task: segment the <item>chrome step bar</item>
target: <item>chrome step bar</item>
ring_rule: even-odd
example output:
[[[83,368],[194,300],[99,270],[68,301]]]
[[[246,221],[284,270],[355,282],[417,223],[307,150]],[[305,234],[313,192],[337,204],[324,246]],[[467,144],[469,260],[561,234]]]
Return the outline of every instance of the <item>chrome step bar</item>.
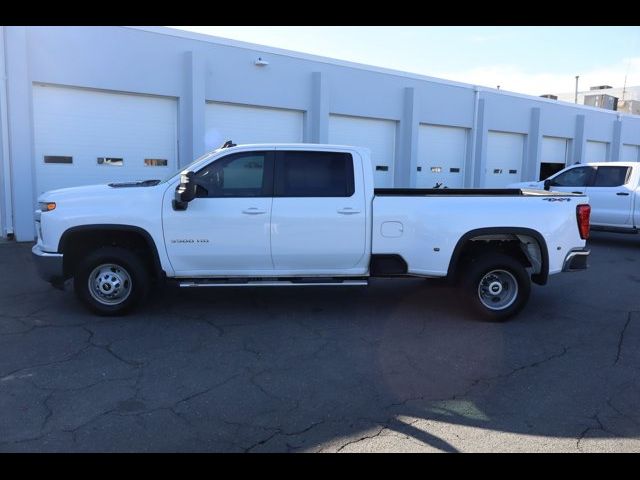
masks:
[[[243,282],[236,282],[225,280],[198,279],[179,282],[179,287],[184,288],[213,287],[264,287],[287,286],[297,287],[298,286],[367,286],[369,282],[365,279],[358,280],[348,279],[349,280],[332,279],[313,281],[281,280],[254,280]]]

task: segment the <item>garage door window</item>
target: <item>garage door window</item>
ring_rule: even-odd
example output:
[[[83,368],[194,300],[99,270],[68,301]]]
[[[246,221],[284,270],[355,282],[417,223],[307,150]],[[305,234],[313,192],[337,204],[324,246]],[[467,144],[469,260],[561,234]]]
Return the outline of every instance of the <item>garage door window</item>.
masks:
[[[156,159],[146,158],[144,161],[144,165],[147,166],[156,166],[165,167],[169,164],[167,159]]]
[[[197,197],[219,198],[224,197],[258,197],[271,196],[272,177],[271,154],[267,152],[249,152],[230,155],[214,162],[196,173],[196,181],[198,185]]]
[[[280,152],[276,162],[275,196],[286,197],[351,197],[354,192],[354,184],[353,161],[351,155],[347,153],[327,152],[305,152],[291,151],[289,152]]]
[[[627,167],[602,166],[598,168],[595,181],[593,186],[598,187],[614,187],[623,185],[626,183],[630,169]]]
[[[98,157],[97,160],[97,165],[116,166],[123,166],[124,163],[123,158],[105,157]]]
[[[44,158],[44,163],[49,164],[72,164],[73,160],[71,156],[61,156],[49,155],[45,155]]]

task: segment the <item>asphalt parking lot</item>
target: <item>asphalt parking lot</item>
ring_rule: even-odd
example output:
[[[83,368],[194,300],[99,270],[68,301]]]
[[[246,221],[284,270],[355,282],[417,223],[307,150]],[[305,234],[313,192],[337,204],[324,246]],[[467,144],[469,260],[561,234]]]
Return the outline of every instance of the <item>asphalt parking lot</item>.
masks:
[[[28,244],[0,243],[0,452],[29,451],[436,452],[550,452],[639,452],[640,444],[640,236],[592,233],[590,268],[587,272],[553,276],[546,287],[534,286],[527,309],[508,324],[489,324],[474,319],[455,291],[438,281],[375,279],[370,287],[331,288],[327,287],[177,290],[168,288],[153,294],[145,306],[124,319],[93,317],[77,303],[72,293],[53,289],[36,277]]]

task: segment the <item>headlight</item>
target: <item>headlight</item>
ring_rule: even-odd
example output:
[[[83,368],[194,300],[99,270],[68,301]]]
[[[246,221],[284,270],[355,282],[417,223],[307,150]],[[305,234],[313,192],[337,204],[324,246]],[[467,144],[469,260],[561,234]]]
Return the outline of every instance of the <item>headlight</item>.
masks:
[[[41,213],[42,212],[46,212],[54,210],[56,207],[56,203],[54,202],[40,202],[39,204]]]

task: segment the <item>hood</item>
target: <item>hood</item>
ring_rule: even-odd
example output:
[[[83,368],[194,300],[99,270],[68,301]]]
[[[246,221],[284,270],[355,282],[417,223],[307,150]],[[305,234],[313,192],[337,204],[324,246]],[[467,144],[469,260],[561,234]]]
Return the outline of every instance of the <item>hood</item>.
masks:
[[[137,190],[146,190],[150,187],[154,187],[159,184],[160,180],[146,180],[148,181],[130,182],[114,183],[62,188],[48,191],[41,194],[38,198],[38,202],[62,200],[69,199],[76,200],[84,198],[88,198],[117,195],[118,197],[119,192],[126,190],[128,195]]]

